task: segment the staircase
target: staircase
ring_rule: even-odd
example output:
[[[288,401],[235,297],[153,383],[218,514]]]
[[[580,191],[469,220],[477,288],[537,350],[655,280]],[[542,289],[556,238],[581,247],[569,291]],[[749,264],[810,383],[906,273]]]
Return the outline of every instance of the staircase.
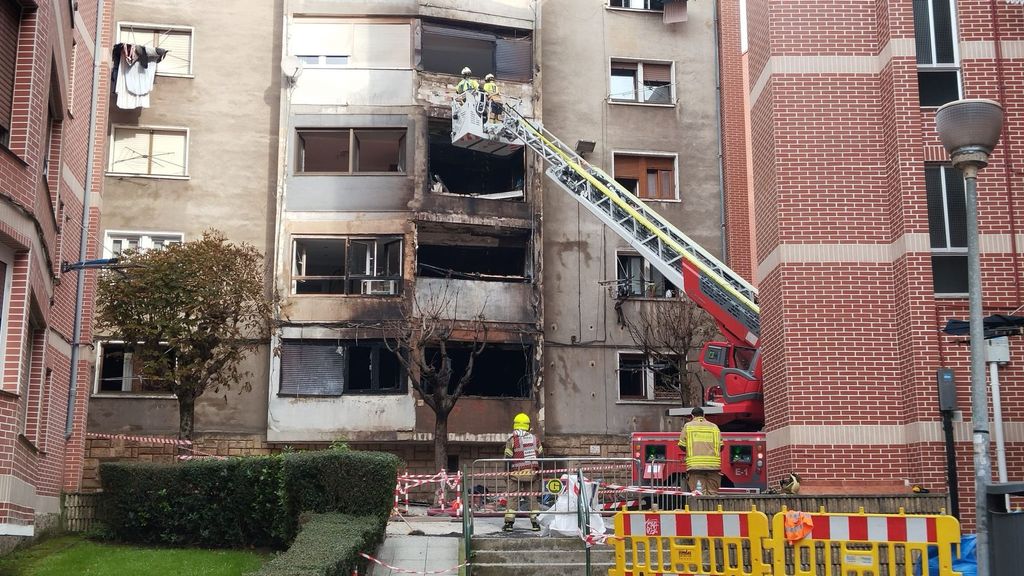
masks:
[[[475,536],[472,541],[473,555],[471,569],[472,576],[579,576],[586,575],[585,546],[580,538],[524,536]],[[591,575],[596,576],[606,576],[615,563],[613,547],[604,545],[591,547]]]

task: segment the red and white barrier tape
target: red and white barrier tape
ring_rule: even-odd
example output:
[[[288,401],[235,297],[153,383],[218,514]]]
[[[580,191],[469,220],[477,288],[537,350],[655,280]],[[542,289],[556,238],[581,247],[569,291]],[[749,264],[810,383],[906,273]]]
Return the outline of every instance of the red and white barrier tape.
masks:
[[[86,438],[91,439],[121,440],[147,442],[171,445],[190,446],[194,443],[189,440],[183,440],[174,438],[160,437],[137,436],[118,434],[86,433]]]
[[[577,532],[580,537],[588,546],[595,545],[612,545],[608,543],[623,540],[625,539],[619,536],[599,533],[592,531],[589,535],[585,535],[581,529]]]
[[[463,567],[470,565],[468,561],[453,567],[441,570],[421,571],[397,567],[388,564],[376,558],[364,553],[359,553],[360,556],[376,564],[389,569],[395,572],[406,574],[442,574],[456,571]]]
[[[633,464],[624,463],[626,464],[595,466],[588,466],[573,468],[549,469],[541,469],[536,472],[543,476],[561,473],[576,472],[582,469],[583,472],[608,471],[630,469]],[[504,472],[470,473],[466,475],[467,479],[472,479],[496,477],[507,477],[510,473],[506,471]]]

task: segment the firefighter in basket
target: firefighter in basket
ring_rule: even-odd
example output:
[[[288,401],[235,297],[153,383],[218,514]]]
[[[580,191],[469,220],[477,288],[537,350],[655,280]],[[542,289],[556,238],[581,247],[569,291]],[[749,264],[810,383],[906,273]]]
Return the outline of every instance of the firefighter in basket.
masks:
[[[537,519],[538,512],[537,495],[540,491],[539,474],[540,463],[537,459],[542,452],[542,448],[536,436],[530,432],[531,423],[528,414],[520,413],[514,417],[512,434],[506,442],[504,454],[509,472],[507,487],[508,494],[503,530],[512,532],[520,498],[516,493],[528,493],[527,499],[530,511],[532,531],[540,531],[541,527]]]

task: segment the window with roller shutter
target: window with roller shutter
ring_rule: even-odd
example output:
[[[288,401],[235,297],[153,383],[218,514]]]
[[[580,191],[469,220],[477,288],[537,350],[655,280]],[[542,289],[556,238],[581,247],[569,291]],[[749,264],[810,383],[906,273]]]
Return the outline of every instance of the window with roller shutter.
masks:
[[[344,394],[405,394],[405,373],[399,361],[381,340],[346,341],[342,340],[289,340],[282,340],[280,351],[281,364],[279,392],[280,396],[340,396]]]
[[[460,75],[463,67],[471,68],[476,78],[482,78],[488,73],[494,73],[499,83],[504,80],[529,82],[532,78],[532,38],[528,31],[514,30],[494,30],[467,28],[424,22],[421,37],[421,67],[425,71]]]
[[[188,130],[184,128],[152,128],[114,125],[112,133],[108,174],[117,175],[137,175],[159,177],[188,177],[187,162]]]
[[[118,24],[118,42],[124,43],[139,44],[147,47],[160,48],[168,51],[167,55],[157,66],[156,74],[164,76],[181,76],[190,77],[193,73],[193,41],[194,31],[192,27],[178,26],[162,26],[123,22]]]
[[[0,0],[0,145],[9,146],[12,114],[17,49],[22,9],[18,4],[10,0]]]
[[[610,66],[609,99],[613,102],[671,105],[674,103],[673,93],[673,64],[669,62],[652,62],[612,59]]]

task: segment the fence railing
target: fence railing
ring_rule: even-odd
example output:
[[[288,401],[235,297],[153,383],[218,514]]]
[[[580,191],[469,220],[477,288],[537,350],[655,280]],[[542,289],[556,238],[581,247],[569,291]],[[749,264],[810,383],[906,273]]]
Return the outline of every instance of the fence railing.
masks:
[[[99,493],[66,493],[64,496],[62,516],[64,530],[71,532],[79,532],[89,530],[95,521]]]

